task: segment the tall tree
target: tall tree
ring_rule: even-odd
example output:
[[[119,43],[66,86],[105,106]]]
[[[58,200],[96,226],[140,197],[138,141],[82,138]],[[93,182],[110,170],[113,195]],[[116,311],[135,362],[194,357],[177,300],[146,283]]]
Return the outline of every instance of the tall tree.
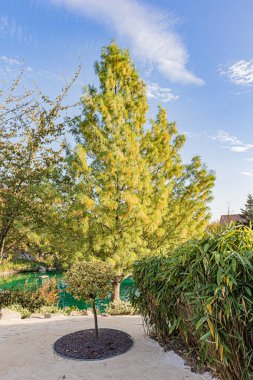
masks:
[[[144,229],[143,237],[147,242],[147,246],[150,252],[165,252],[191,237],[199,235],[204,231],[208,223],[210,217],[209,210],[207,205],[212,199],[211,191],[214,184],[214,173],[208,171],[205,165],[202,165],[200,157],[196,156],[192,158],[191,163],[186,165],[182,163],[182,159],[180,154],[185,142],[185,136],[178,133],[175,123],[168,123],[167,116],[165,109],[159,108],[156,120],[151,120],[151,127],[144,135],[141,142],[141,151],[148,167],[151,183],[148,189],[148,193],[144,193],[144,199],[149,199],[148,210],[148,222]]]
[[[64,107],[62,103],[70,88],[72,83],[68,84],[54,100],[45,96],[37,89],[30,91],[23,91],[21,84],[22,75],[12,83],[11,88],[4,88],[0,94],[1,105],[0,110],[0,260],[7,256],[9,252],[28,236],[31,226],[35,227],[38,223],[45,222],[48,204],[45,200],[50,201],[50,195],[45,192],[45,183],[50,181],[56,164],[62,160],[62,146],[57,142],[64,131],[64,125],[61,118]]]
[[[253,226],[253,196],[250,194],[248,194],[247,200],[245,206],[245,208],[241,210],[243,217],[248,225],[249,224],[251,223]]]
[[[102,51],[101,61],[96,63],[95,69],[100,85],[98,89],[93,86],[88,87],[83,98],[83,108],[82,115],[74,120],[74,129],[78,143],[71,159],[71,166],[76,175],[79,206],[83,213],[83,223],[86,236],[86,256],[93,255],[110,263],[115,269],[113,298],[119,297],[119,282],[129,273],[132,262],[140,255],[153,254],[171,247],[192,236],[201,232],[206,226],[210,216],[207,204],[210,200],[214,177],[201,163],[199,158],[195,157],[189,165],[183,165],[180,154],[186,137],[178,134],[175,124],[168,123],[165,110],[160,107],[156,121],[151,121],[151,128],[146,128],[146,116],[148,109],[145,83],[140,79],[136,69],[132,63],[128,51],[122,50],[113,42]]]

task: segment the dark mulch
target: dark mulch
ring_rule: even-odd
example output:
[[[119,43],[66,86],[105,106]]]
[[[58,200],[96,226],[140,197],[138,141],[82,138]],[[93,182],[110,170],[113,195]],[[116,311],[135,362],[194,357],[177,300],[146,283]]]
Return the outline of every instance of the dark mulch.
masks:
[[[133,346],[133,340],[130,335],[122,331],[111,329],[101,328],[103,329],[99,329],[99,337],[97,343],[95,340],[95,333],[94,329],[81,330],[64,336],[57,340],[54,344],[54,349],[56,353],[64,357],[79,360],[100,360],[110,358],[117,355],[120,355],[128,351]]]

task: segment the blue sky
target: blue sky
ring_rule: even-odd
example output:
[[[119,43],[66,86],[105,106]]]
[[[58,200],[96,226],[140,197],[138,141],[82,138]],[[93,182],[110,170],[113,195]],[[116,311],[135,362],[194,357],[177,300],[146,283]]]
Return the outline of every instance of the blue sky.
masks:
[[[176,121],[180,132],[186,132],[187,140],[183,154],[186,161],[198,153],[210,169],[215,170],[217,178],[214,193],[215,198],[211,206],[214,220],[229,209],[231,213],[237,213],[244,206],[248,192],[253,192],[253,41],[253,0],[218,0],[214,1],[192,0],[35,0],[1,0],[0,9],[0,80],[11,80],[25,63],[25,79],[28,83],[33,78],[49,94],[57,94],[64,81],[72,76],[81,61],[82,70],[78,81],[72,91],[71,101],[79,98],[84,84],[96,81],[93,70],[94,61],[99,58],[101,47],[109,43],[112,38],[116,40],[120,46],[129,49],[142,78],[147,82],[150,107],[150,116],[155,116],[156,108],[159,103],[167,109],[169,120]]]

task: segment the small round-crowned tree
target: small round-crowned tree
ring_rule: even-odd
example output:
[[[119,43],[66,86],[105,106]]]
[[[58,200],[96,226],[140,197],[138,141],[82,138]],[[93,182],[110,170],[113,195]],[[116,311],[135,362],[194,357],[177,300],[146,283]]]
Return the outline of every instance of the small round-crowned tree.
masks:
[[[88,262],[86,261],[80,261],[75,263],[68,272],[67,275],[68,292],[72,294],[75,297],[91,303],[93,309],[95,326],[95,338],[97,342],[98,336],[98,327],[96,307],[96,300],[105,298],[110,293],[112,289],[113,275],[113,269],[109,265],[97,260]]]

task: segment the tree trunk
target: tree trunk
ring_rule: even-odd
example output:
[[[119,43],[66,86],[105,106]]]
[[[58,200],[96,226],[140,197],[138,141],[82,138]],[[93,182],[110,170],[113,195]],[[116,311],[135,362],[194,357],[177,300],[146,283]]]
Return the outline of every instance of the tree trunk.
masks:
[[[122,279],[123,281],[123,276],[121,275],[117,275],[119,276],[115,276],[112,284],[113,288],[112,289],[111,302],[113,302],[119,300],[120,300],[120,286]]]
[[[98,337],[98,328],[97,313],[95,303],[95,299],[92,303],[93,312],[94,314],[95,330],[95,340],[97,343]]]
[[[2,262],[4,257],[4,252],[5,238],[3,238],[0,244],[0,262]]]

